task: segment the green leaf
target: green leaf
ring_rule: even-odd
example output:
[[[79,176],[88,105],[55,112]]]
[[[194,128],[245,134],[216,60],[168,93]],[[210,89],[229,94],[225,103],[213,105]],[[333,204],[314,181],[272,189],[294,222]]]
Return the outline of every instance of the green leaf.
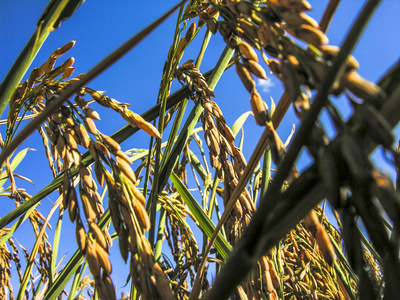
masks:
[[[250,115],[253,113],[250,111],[243,113],[235,122],[232,126],[231,129],[235,137],[237,137],[236,136],[241,128],[242,128],[249,115]]]
[[[209,218],[193,196],[184,184],[180,180],[175,173],[171,173],[170,177],[172,181],[185,203],[188,207],[196,219],[200,226],[200,229],[210,238],[215,230],[215,226],[211,219]],[[222,257],[226,259],[228,255],[232,248],[228,241],[227,241],[220,232],[215,241],[214,245]]]
[[[54,283],[44,296],[42,300],[50,300],[57,299],[57,298],[62,292],[64,288],[74,274],[75,272],[82,263],[84,257],[81,251],[77,250],[66,266],[64,267],[62,272],[61,272],[57,278]]]
[[[15,156],[10,165],[11,172],[13,172],[18,165],[19,165],[26,155],[27,151],[33,149],[27,148],[23,150],[22,150]],[[3,171],[0,176],[0,178],[4,178],[0,180],[0,191],[2,187],[7,179],[6,176],[6,171]]]

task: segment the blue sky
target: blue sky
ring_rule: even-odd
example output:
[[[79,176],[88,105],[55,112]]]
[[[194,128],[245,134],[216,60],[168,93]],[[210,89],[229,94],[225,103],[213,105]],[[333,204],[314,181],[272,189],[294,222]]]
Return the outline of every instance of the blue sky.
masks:
[[[63,23],[60,28],[50,35],[34,61],[31,68],[40,66],[54,50],[71,40],[76,39],[76,46],[57,62],[61,63],[71,55],[75,58],[75,74],[86,72],[117,47],[145,26],[149,24],[178,1],[141,1],[117,0],[111,1],[101,0],[93,1],[87,0],[72,17]],[[107,95],[120,101],[131,103],[131,109],[137,113],[142,113],[153,106],[156,102],[163,65],[172,41],[177,14],[177,12],[126,56],[88,85],[97,90],[106,91]],[[380,5],[353,54],[360,63],[359,73],[368,80],[377,81],[392,64],[399,59],[400,49],[400,19],[398,15],[400,11],[400,0],[386,0]],[[0,81],[4,78],[8,70],[34,31],[36,23],[48,1],[30,0],[0,0]],[[250,110],[249,95],[232,68],[223,75],[215,90],[217,102],[230,125],[243,113]],[[52,179],[48,168],[38,135],[35,135],[20,148],[31,147],[39,150],[29,152],[25,161],[26,167],[17,168],[16,172],[33,180],[36,186],[27,186],[24,182],[16,180],[33,195]],[[346,0],[341,3],[327,34],[332,45],[340,45],[361,7],[364,1]],[[110,135],[126,124],[115,112],[92,106],[100,112],[102,119],[98,124],[99,131]],[[212,38],[200,70],[204,72],[213,68],[225,46],[218,33]],[[277,102],[282,92],[282,84],[270,74],[268,83],[259,83],[258,89],[265,101],[270,104],[270,96]],[[262,128],[255,125],[254,120],[248,120],[245,127],[244,155],[248,158],[262,132]],[[121,144],[124,150],[147,147],[149,139],[147,135],[139,134]],[[293,124],[299,123],[293,113],[289,112],[278,131],[284,141],[289,134]],[[205,31],[203,27],[193,44],[189,46],[182,60],[195,59]],[[318,21],[328,0],[310,1],[314,9],[309,14]],[[44,212],[48,211],[56,198],[50,197],[43,200],[41,208]],[[69,245],[75,246],[74,235],[69,235],[64,241],[66,252],[71,251]],[[348,113],[346,101],[342,98],[335,101],[344,114]],[[119,290],[126,277],[114,273]],[[303,154],[299,162],[299,166],[307,164],[307,156]],[[385,167],[383,159],[376,157],[377,163]],[[1,126],[0,131],[4,137],[5,127]],[[179,84],[174,84],[172,88],[179,89]],[[7,207],[11,209],[13,204],[8,203]],[[12,202],[7,199],[1,199],[5,202]],[[6,112],[0,118],[6,118]]]

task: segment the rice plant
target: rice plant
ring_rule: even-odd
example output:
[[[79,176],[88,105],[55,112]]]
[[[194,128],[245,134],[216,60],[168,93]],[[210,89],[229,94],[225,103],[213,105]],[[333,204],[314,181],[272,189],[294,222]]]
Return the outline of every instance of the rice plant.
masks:
[[[66,56],[78,41],[71,41],[53,51],[45,62],[25,74],[47,36],[70,18],[83,1],[51,1],[39,20],[37,29],[0,85],[0,110],[6,112],[4,136],[0,136],[1,196],[15,201],[15,209],[3,212],[0,219],[0,299],[341,299],[396,299],[400,293],[399,234],[400,211],[399,183],[382,173],[370,158],[370,153],[377,147],[383,151],[394,168],[399,169],[399,156],[392,131],[399,121],[399,61],[375,84],[358,74],[359,62],[351,54],[380,1],[368,0],[340,46],[330,45],[326,33],[340,1],[330,0],[319,22],[310,16],[311,4],[305,0],[274,0],[252,1],[228,0],[193,0],[180,2],[155,21],[136,34],[86,73],[75,75],[75,58]],[[131,105],[91,86],[91,81],[138,44],[177,10],[176,30],[170,33],[173,40],[165,59],[157,98],[145,113],[139,115]],[[14,171],[18,165],[24,165],[28,151],[18,147],[36,131],[41,135],[46,166],[55,179],[33,196],[16,184],[16,177],[29,182],[35,182]],[[225,71],[233,67],[249,96],[248,108],[234,124],[228,124],[214,90]],[[264,129],[249,158],[243,154],[241,140],[238,135],[249,117]],[[268,106],[260,94],[257,80],[275,76],[285,88],[281,98]],[[214,67],[206,72],[199,71],[213,35],[220,35],[226,46]],[[276,131],[291,106],[301,125],[285,143]],[[115,263],[111,247],[118,249],[128,274],[123,294],[114,283]],[[98,129],[102,123],[100,109],[126,121],[126,126],[113,133]],[[60,247],[61,231],[66,223],[73,224],[75,233],[69,232],[75,252],[68,256]],[[13,237],[29,221],[36,241],[31,245]],[[350,118],[344,119],[332,98],[343,96],[352,110]],[[296,166],[296,158],[306,148],[313,162],[301,172]],[[150,142],[147,148],[134,147],[138,131],[146,132]],[[319,118],[321,111],[325,111],[337,134],[329,136],[325,125]],[[183,60],[184,53],[197,39],[202,41],[192,59]],[[39,205],[46,196],[54,200],[50,212],[44,213]],[[130,140],[131,149],[125,149],[119,144]],[[53,230],[54,240],[49,239],[48,232]],[[180,83],[180,89],[172,89],[173,84]]]

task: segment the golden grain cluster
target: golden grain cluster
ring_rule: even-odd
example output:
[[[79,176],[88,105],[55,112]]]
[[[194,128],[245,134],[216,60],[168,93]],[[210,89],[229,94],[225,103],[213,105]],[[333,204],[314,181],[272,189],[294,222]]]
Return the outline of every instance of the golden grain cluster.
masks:
[[[26,81],[20,83],[10,99],[5,140],[0,136],[2,150],[11,143],[23,118],[29,113],[34,117],[47,111],[70,86],[82,84],[73,96],[55,109],[37,129],[42,139],[45,154],[55,182],[48,190],[58,191],[59,197],[53,208],[60,207],[56,231],[59,235],[63,213],[67,213],[74,226],[78,251],[63,270],[53,260],[56,256],[46,231],[53,210],[46,219],[37,207],[17,211],[36,198],[17,186],[15,177],[30,181],[13,171],[13,162],[7,159],[1,174],[10,181],[10,186],[0,192],[15,201],[17,213],[29,219],[37,240],[31,253],[11,236],[20,223],[0,230],[0,298],[13,299],[14,293],[10,278],[14,263],[18,279],[24,288],[18,291],[18,298],[58,297],[53,289],[66,290],[63,279],[75,272],[70,298],[83,299],[84,289],[91,299],[118,299],[109,249],[117,237],[121,259],[129,265],[130,295],[122,294],[121,299],[220,299],[220,295],[230,295],[242,299],[394,299],[399,292],[400,273],[398,232],[400,216],[400,199],[392,181],[370,161],[369,152],[377,144],[399,170],[399,150],[393,150],[392,125],[383,115],[388,100],[398,97],[385,93],[384,87],[395,85],[388,74],[381,84],[372,83],[358,74],[359,64],[351,54],[341,57],[343,49],[330,44],[326,32],[332,15],[331,1],[320,23],[307,14],[313,7],[305,0],[276,0],[254,1],[226,0],[192,0],[181,7],[173,42],[166,56],[157,103],[148,114],[139,115],[130,109],[130,104],[121,102],[83,84],[85,73],[73,77],[75,59],[70,57],[60,64],[56,64],[76,43],[72,41],[54,51],[39,68],[34,68]],[[250,98],[249,109],[258,125],[264,127],[264,132],[248,163],[221,109],[213,89],[221,72],[233,65]],[[151,138],[148,150],[136,149],[127,154],[119,143],[122,139],[119,133],[109,135],[98,130],[97,125],[101,120],[96,104],[115,112],[132,127],[145,131]],[[313,125],[294,143],[300,150],[306,148],[314,160],[300,173],[293,162],[286,164],[292,145],[283,142],[276,130],[291,104],[302,126],[310,119]],[[320,122],[309,115],[332,69],[339,59],[344,59],[326,93],[322,105],[336,130],[336,136],[329,138]],[[212,34],[220,34],[227,46],[213,73],[201,73],[201,61]],[[265,80],[271,73],[282,82],[284,92],[279,102],[268,107],[257,90],[257,79]],[[197,59],[181,60],[203,26],[208,29]],[[333,99],[344,94],[353,110],[350,118],[344,121]],[[188,99],[194,100],[193,119],[182,122]],[[209,243],[214,227],[214,211],[222,232]],[[214,284],[206,277],[212,263],[216,265],[217,278]],[[184,87],[170,96],[173,79]],[[337,226],[325,217],[326,209],[332,210]],[[36,266],[41,282],[36,285],[32,270]],[[158,110],[158,124],[147,121]],[[196,193],[193,188],[188,169],[192,170]],[[27,262],[25,272],[20,264],[23,256]],[[86,264],[91,275],[82,278]],[[138,168],[133,170],[133,161],[141,160]],[[8,224],[17,217],[6,215]],[[194,225],[204,234],[195,235]],[[202,126],[189,132],[200,121]],[[168,142],[161,141],[170,132]],[[202,144],[208,148],[208,158]],[[271,159],[276,168],[271,170]],[[369,239],[361,229],[362,224]]]

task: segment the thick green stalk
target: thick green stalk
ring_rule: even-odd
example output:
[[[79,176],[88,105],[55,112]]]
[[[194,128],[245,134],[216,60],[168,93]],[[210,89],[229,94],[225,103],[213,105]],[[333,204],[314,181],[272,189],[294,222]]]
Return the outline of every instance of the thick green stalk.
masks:
[[[162,238],[164,234],[165,223],[166,217],[166,210],[162,208],[160,210],[160,216],[158,230],[156,239],[156,243],[155,247],[154,256],[155,261],[158,262],[161,256],[163,239]]]
[[[198,70],[199,69],[205,53],[205,51],[208,45],[211,38],[212,34],[209,30],[207,30],[204,37],[201,48],[199,52],[198,56],[196,60],[195,66]]]

